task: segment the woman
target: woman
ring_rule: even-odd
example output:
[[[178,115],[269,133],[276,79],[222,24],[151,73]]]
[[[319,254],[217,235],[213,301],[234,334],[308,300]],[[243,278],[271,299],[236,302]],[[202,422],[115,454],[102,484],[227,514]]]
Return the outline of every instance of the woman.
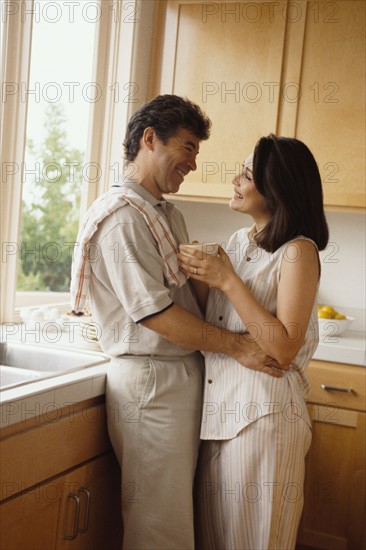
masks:
[[[321,178],[313,155],[303,143],[295,139],[279,137],[272,134],[259,140],[252,155],[246,159],[241,174],[234,178],[234,195],[230,203],[231,209],[250,215],[255,223],[251,228],[238,230],[229,241],[226,254],[221,247],[217,258],[181,246],[179,257],[182,269],[193,279],[201,294],[201,304],[208,284],[210,288],[205,318],[211,323],[238,332],[247,332],[269,356],[273,357],[283,368],[283,377],[275,378],[243,367],[223,354],[205,353],[206,371],[204,402],[201,431],[202,448],[198,472],[197,517],[197,548],[235,550],[252,549],[294,549],[303,502],[304,460],[311,442],[311,426],[305,402],[309,387],[306,368],[317,346],[318,332],[316,299],[320,273],[319,250],[325,249],[328,241],[328,230],[323,208]]]

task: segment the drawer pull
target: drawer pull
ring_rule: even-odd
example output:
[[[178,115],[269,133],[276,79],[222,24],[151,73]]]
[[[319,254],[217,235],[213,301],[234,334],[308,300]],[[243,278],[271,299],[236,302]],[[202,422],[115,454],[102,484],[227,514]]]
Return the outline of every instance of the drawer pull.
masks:
[[[333,391],[345,393],[350,393],[350,394],[354,393],[354,391],[353,389],[343,388],[325,385],[326,384],[321,384],[321,388],[324,390],[329,391]]]
[[[79,496],[75,495],[76,494],[68,493],[68,498],[72,499],[75,501],[76,505],[74,517],[74,520],[73,531],[71,535],[64,535],[64,540],[73,540],[77,537],[78,531],[79,514],[80,510],[80,500]]]
[[[86,509],[84,517],[84,524],[80,529],[78,526],[77,532],[81,534],[86,532],[88,528],[89,517],[90,509],[90,494],[89,490],[83,487],[82,486],[79,490],[79,494],[82,493],[86,496]]]

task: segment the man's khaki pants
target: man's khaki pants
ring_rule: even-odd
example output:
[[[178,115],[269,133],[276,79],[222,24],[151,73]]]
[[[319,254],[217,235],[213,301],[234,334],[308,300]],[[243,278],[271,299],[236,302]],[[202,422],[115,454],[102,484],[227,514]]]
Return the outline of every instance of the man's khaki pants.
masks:
[[[113,447],[122,469],[122,512],[124,532],[123,550],[194,550],[193,498],[192,491],[198,452],[202,402],[203,359],[199,352],[185,357],[126,356],[113,360],[108,370],[106,394],[109,433]]]

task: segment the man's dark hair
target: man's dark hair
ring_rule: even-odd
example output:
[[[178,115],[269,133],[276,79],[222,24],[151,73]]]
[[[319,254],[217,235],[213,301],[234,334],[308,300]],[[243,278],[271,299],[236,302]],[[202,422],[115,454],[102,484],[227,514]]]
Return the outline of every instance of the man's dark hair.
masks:
[[[199,106],[187,99],[174,95],[160,95],[152,100],[144,104],[137,112],[132,115],[127,127],[124,144],[125,158],[126,162],[131,162],[135,159],[140,148],[140,140],[144,131],[148,127],[153,128],[158,138],[164,143],[181,128],[185,128],[191,132],[200,140],[204,140],[208,139],[210,133],[211,121],[202,111]]]
[[[323,250],[327,246],[329,235],[323,204],[323,195],[321,179],[317,164],[311,152],[303,142],[293,138],[278,137],[271,134],[260,139],[255,147],[253,161],[253,177],[256,188],[264,197],[272,216],[269,222],[256,238],[257,243],[268,252],[274,252],[282,245],[296,236],[302,235],[311,239],[315,242],[319,250]]]

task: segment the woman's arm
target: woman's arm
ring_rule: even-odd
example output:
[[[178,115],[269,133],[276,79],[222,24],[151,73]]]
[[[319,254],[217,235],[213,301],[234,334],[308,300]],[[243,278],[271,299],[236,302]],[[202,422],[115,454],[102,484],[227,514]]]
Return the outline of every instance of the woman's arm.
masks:
[[[281,273],[277,296],[277,317],[270,314],[254,297],[245,284],[235,272],[228,257],[221,248],[219,252],[220,258],[207,258],[200,262],[193,252],[189,263],[187,257],[180,255],[182,266],[193,279],[206,282],[224,292],[231,302],[242,320],[246,325],[251,336],[256,339],[257,344],[270,356],[276,359],[280,365],[288,365],[293,359],[301,348],[307,329],[317,289],[319,276],[319,263],[317,250],[311,242],[303,239],[291,242],[291,246],[298,247],[296,261],[291,261],[286,253],[281,266]],[[198,270],[198,275],[193,274],[196,266]]]

